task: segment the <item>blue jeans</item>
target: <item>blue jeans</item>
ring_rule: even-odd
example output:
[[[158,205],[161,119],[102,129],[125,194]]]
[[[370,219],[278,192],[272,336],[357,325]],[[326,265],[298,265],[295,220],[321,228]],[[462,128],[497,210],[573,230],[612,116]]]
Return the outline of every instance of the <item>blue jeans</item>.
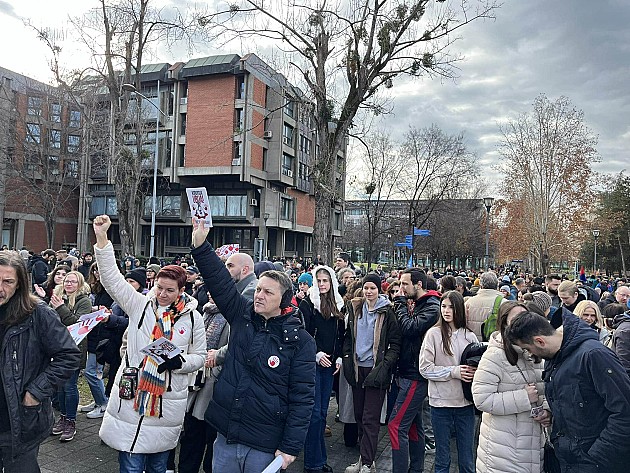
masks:
[[[459,473],[475,473],[473,450],[475,423],[474,409],[472,405],[469,406],[457,408],[443,407],[431,407],[431,414],[436,446],[435,465],[435,473],[449,473],[451,460],[450,453],[450,444],[451,432],[455,429],[456,440],[458,455]]]
[[[147,454],[134,453],[119,451],[119,463],[120,473],[164,473],[167,468],[167,462],[169,454],[169,451]]]
[[[424,470],[425,440],[422,415],[423,403],[427,395],[428,386],[426,380],[417,381],[404,378],[398,378],[398,395],[394,403],[388,426],[389,433],[392,449],[392,473],[422,473]]]
[[[242,444],[236,443],[228,444],[225,437],[219,433],[214,444],[213,453],[212,471],[219,473],[260,473],[275,459],[275,454],[260,451]]]
[[[86,367],[84,371],[84,376],[88,384],[96,406],[104,406],[107,404],[108,400],[105,394],[105,387],[102,379],[103,371],[103,365],[97,363],[96,358],[96,354],[88,352],[87,357]]]
[[[332,391],[334,367],[325,368],[316,364],[315,389],[315,401],[305,442],[304,451],[304,468],[311,469],[321,469],[327,462],[327,455],[324,434],[325,429],[330,397]]]
[[[77,383],[80,370],[76,370],[62,387],[58,388],[57,395],[61,414],[70,420],[76,420],[76,417],[79,400],[79,393]]]

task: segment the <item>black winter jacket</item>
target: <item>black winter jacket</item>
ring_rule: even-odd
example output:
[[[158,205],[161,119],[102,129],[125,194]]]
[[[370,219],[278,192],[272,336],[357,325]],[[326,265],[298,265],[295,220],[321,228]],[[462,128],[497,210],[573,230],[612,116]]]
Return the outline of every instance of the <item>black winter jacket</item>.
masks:
[[[551,438],[559,458],[567,464],[573,464],[575,471],[600,471],[610,473],[627,472],[630,459],[630,378],[615,355],[598,340],[598,333],[572,314],[563,310],[563,341],[560,349],[554,358],[546,362],[544,375],[546,399],[550,406],[553,417],[553,426]]]
[[[336,359],[343,355],[343,343],[345,331],[345,326],[343,318],[330,317],[327,321],[315,307],[308,297],[300,301],[299,305],[299,309],[303,317],[306,331],[315,339],[316,347],[316,352],[323,352],[330,355],[330,359],[334,367]]]
[[[31,265],[32,285],[37,284],[41,286],[47,280],[49,269],[48,264],[41,255],[33,255],[31,261]]]
[[[99,323],[87,336],[87,351],[90,353],[96,353],[96,348],[101,340],[108,339],[112,336],[112,332],[107,328],[107,324]],[[114,302],[113,299],[104,288],[100,292],[93,295],[93,300],[92,305],[96,307],[104,306],[110,310]]]
[[[79,367],[80,351],[70,336],[66,327],[61,323],[54,310],[40,303],[31,315],[24,322],[8,328],[1,343],[0,356],[0,367],[3,387],[11,421],[12,456],[16,457],[39,444],[50,435],[53,419],[51,396]],[[27,390],[41,403],[33,407],[26,407],[21,404]]]
[[[398,364],[398,376],[407,379],[426,382],[419,372],[419,353],[425,335],[429,328],[435,325],[440,315],[440,292],[430,290],[415,302],[414,312],[409,313],[407,299],[401,296],[394,299],[394,308],[402,336],[401,349]]]
[[[401,334],[392,305],[387,305],[376,310],[377,316],[375,325],[374,342],[375,360],[373,369],[364,381],[363,386],[384,389],[389,389],[399,355],[401,342]],[[343,369],[345,378],[350,386],[356,387],[358,379],[358,365],[356,359],[356,326],[355,321],[357,317],[362,315],[365,298],[354,298],[345,305],[348,315],[348,321],[345,334],[343,350]]]
[[[227,270],[210,245],[206,243],[190,251],[217,306],[230,325],[230,334],[226,359],[214,390],[213,398],[205,412],[205,420],[217,429],[231,443],[240,443],[272,454],[277,450],[296,456],[303,448],[314,402],[315,374],[315,341],[301,326],[300,320],[289,313],[266,320],[254,311],[253,301],[241,295]]]

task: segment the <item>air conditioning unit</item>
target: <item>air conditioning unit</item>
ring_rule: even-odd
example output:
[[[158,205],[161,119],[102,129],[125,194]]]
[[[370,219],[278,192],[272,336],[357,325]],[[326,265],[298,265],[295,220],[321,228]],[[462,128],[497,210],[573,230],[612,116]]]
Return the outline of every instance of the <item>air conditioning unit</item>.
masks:
[[[258,206],[258,203],[257,199],[253,198],[250,201],[250,205],[256,207]]]
[[[271,130],[266,130],[268,131],[264,131],[263,137],[266,139],[271,139],[273,136],[273,134]]]
[[[188,97],[181,97],[180,100],[180,105],[187,105],[187,101]]]
[[[232,160],[232,166],[240,166],[241,164],[241,158],[236,158]]]
[[[286,174],[289,178],[293,178],[293,172],[292,170],[288,170],[287,169]]]

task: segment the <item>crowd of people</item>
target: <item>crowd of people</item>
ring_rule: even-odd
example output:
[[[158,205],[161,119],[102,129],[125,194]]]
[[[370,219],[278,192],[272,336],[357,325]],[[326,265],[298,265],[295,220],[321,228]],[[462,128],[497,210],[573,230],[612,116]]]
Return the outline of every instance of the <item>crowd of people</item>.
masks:
[[[277,457],[283,470],[303,454],[304,473],[331,473],[325,437],[331,434],[327,422],[331,401],[342,426],[345,445],[358,448],[359,457],[345,468],[345,473],[377,473],[377,445],[381,428],[387,428],[392,449],[391,470],[395,473],[425,472],[425,455],[435,455],[435,473],[450,472],[452,438],[455,442],[459,472],[623,472],[630,460],[630,287],[625,279],[569,278],[555,273],[538,277],[507,268],[478,272],[413,268],[384,270],[379,264],[372,272],[355,264],[342,251],[329,266],[319,256],[310,264],[294,261],[253,261],[249,254],[236,252],[221,258],[207,240],[209,228],[194,220],[191,255],[168,264],[154,259],[144,266],[133,256],[117,260],[109,237],[109,216],[94,219],[95,251],[81,255],[47,250],[36,256],[0,250],[0,339],[2,343],[0,405],[0,472],[36,472],[39,443],[50,434],[67,443],[75,438],[77,413],[102,421],[99,434],[104,443],[118,451],[120,472],[179,473],[260,473]],[[105,317],[77,348],[65,328],[98,309],[107,309]],[[89,387],[93,402],[80,406],[77,382],[82,373]],[[147,352],[146,346],[167,339],[172,352],[157,358]]]

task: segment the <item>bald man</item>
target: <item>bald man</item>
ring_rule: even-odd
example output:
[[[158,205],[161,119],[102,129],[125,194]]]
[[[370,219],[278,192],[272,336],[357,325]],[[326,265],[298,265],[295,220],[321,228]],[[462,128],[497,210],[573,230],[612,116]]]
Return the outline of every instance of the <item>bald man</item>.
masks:
[[[236,283],[236,288],[239,293],[248,299],[253,300],[254,292],[258,281],[254,272],[254,262],[250,255],[243,253],[233,253],[227,260],[225,264],[232,278]]]

